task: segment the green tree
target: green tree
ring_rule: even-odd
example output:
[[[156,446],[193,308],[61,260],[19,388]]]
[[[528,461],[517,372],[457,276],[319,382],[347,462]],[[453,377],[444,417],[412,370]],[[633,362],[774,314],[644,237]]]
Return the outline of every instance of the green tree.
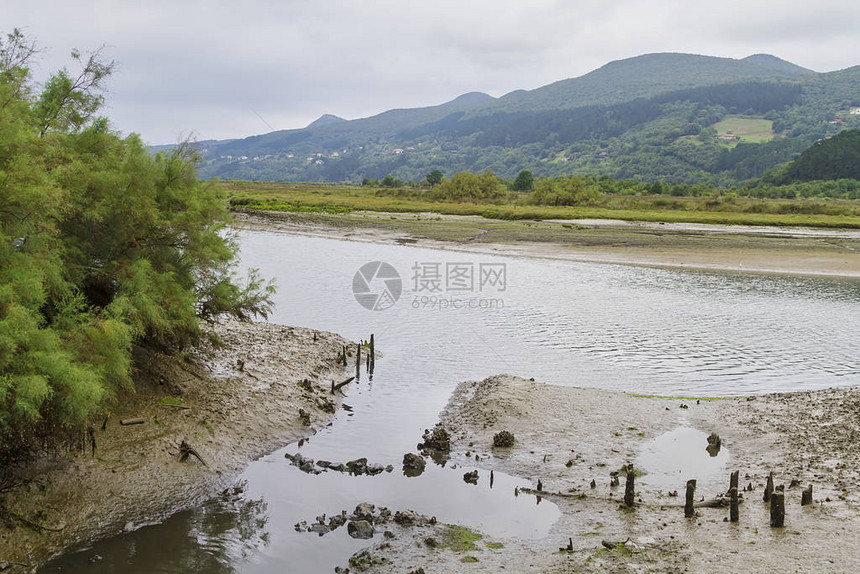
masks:
[[[515,179],[512,188],[516,191],[532,191],[534,187],[534,178],[531,171],[527,170],[521,170]]]
[[[79,429],[112,407],[131,383],[132,344],[153,345],[163,349],[182,349],[203,337],[201,321],[227,315],[243,318],[269,312],[272,288],[253,273],[244,287],[237,284],[232,274],[237,247],[225,227],[230,220],[223,198],[195,176],[196,153],[188,143],[153,157],[135,134],[125,137],[111,131],[108,120],[95,116],[103,100],[100,91],[113,66],[96,53],[88,57],[74,78],[64,70],[51,77],[37,95],[27,67],[35,48],[17,29],[0,43],[0,279],[0,455],[0,469],[9,458],[55,435],[58,429]]]
[[[430,186],[435,186],[441,183],[443,179],[443,173],[438,169],[432,171],[426,175],[425,179]]]

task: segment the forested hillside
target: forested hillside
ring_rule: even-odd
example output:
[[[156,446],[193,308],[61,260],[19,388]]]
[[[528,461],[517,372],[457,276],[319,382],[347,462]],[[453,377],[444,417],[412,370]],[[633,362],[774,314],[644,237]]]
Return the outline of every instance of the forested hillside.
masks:
[[[829,137],[848,127],[860,128],[860,67],[821,75],[768,55],[758,55],[738,60],[681,54],[653,54],[611,63],[580,78],[565,80],[531,91],[518,91],[497,99],[481,93],[467,94],[445,104],[428,108],[393,110],[374,117],[351,121],[316,122],[304,129],[283,131],[226,142],[207,142],[200,147],[206,161],[200,174],[206,177],[298,181],[359,182],[366,178],[379,179],[387,176],[417,182],[436,169],[449,176],[460,171],[482,172],[488,170],[510,180],[524,168],[541,177],[571,174],[628,179],[733,185],[756,177],[793,159],[818,139]]]

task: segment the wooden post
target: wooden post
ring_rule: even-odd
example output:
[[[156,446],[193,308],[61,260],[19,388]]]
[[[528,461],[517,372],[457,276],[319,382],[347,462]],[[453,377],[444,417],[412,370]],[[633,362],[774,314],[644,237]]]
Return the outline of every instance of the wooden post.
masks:
[[[695,516],[694,505],[693,507],[696,485],[696,479],[687,480],[686,487],[685,517],[690,518]]]
[[[355,365],[356,369],[356,376],[357,378],[360,374],[361,356],[361,342],[357,343],[356,352],[356,361]]]
[[[774,490],[773,479],[773,474],[774,473],[770,472],[767,479],[765,490],[763,496],[763,502],[770,502],[772,494]]]
[[[632,463],[627,469],[624,502],[627,507],[632,508],[634,504],[635,492],[635,488],[634,484],[635,476]]]
[[[371,334],[370,339],[370,373],[373,373],[375,366],[375,349],[374,334]]]
[[[737,489],[739,485],[739,471],[736,471],[730,474],[730,489],[733,488]]]
[[[730,501],[730,522],[739,522],[738,499],[738,490],[736,486],[732,486],[729,491]]]
[[[805,488],[802,492],[801,506],[805,506],[811,504],[813,500],[813,487],[811,483],[806,490]]]
[[[771,494],[770,503],[770,519],[771,527],[779,528],[784,526],[785,513],[784,496],[784,489],[778,488]]]

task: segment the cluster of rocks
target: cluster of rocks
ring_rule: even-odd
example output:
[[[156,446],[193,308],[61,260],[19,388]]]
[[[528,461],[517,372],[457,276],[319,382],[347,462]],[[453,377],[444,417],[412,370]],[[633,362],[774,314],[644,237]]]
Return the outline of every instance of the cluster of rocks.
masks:
[[[391,511],[385,507],[376,508],[372,503],[364,502],[357,505],[352,514],[348,514],[345,509],[341,513],[330,517],[326,520],[326,514],[318,516],[313,524],[309,524],[305,521],[296,524],[294,529],[298,532],[314,532],[321,536],[346,524],[349,536],[356,539],[370,539],[376,534],[376,528],[393,522],[404,527],[436,525],[436,517],[428,517],[411,510],[398,511],[392,515]],[[387,529],[384,534],[386,538],[394,538],[394,533]]]
[[[439,423],[431,430],[425,429],[423,436],[423,442],[418,444],[417,447],[420,451],[427,451],[450,452],[450,435]]]
[[[292,465],[296,466],[304,472],[311,474],[319,474],[328,470],[339,472],[345,472],[355,476],[362,475],[368,475],[372,476],[385,472],[393,472],[393,465],[384,466],[377,463],[368,463],[366,458],[361,458],[350,461],[346,463],[334,463],[324,460],[315,461],[311,458],[305,457],[299,453],[295,454],[286,453],[284,457],[291,461]]]

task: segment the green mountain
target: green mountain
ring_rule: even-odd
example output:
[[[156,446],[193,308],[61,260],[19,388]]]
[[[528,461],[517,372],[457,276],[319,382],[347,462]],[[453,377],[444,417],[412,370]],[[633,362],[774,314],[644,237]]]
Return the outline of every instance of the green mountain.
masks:
[[[356,181],[387,176],[418,181],[435,168],[448,175],[465,170],[476,172],[490,169],[502,177],[512,178],[522,169],[549,176],[576,173],[584,175],[730,185],[759,175],[794,158],[818,139],[829,137],[848,127],[860,127],[860,115],[853,109],[860,107],[860,67],[820,74],[769,55],[755,55],[740,60],[683,54],[650,54],[608,64],[581,77],[564,80],[530,91],[516,91],[497,99],[475,91],[438,106],[392,110],[372,117],[349,121],[326,115],[304,129],[280,131],[226,142],[208,142],[200,148],[206,161],[200,172],[203,177],[300,181]]]
[[[771,178],[778,183],[788,183],[794,181],[834,180],[843,179],[860,179],[860,130],[844,130],[832,138],[820,140],[810,147],[802,152],[800,156],[788,163],[783,170],[774,174]]]

